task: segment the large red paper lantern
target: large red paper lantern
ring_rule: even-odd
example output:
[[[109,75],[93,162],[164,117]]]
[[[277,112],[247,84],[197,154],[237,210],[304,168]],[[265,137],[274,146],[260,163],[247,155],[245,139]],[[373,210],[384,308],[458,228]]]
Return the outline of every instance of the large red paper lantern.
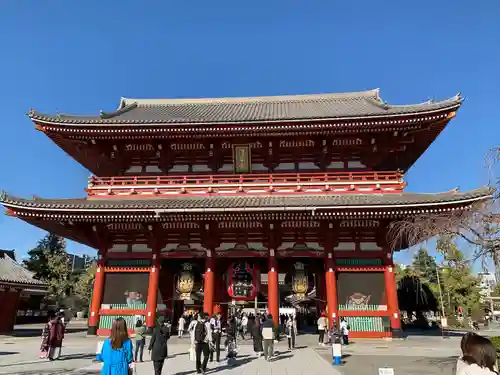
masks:
[[[235,262],[230,265],[227,271],[227,292],[230,297],[235,300],[244,300],[242,301],[254,300],[259,290],[260,284],[260,273],[258,267],[245,261]]]

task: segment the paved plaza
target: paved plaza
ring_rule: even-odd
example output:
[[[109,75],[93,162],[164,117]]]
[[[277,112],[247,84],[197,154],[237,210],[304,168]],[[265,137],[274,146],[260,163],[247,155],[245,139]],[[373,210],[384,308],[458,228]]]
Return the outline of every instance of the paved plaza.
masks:
[[[460,337],[456,336],[445,339],[439,337],[411,337],[406,340],[359,340],[344,349],[344,366],[335,367],[331,366],[331,349],[327,347],[317,347],[315,335],[299,335],[297,342],[299,349],[289,352],[285,342],[280,342],[277,346],[277,356],[270,364],[262,358],[256,358],[253,354],[250,340],[239,346],[239,354],[236,365],[230,367],[225,360],[220,363],[209,363],[209,374],[237,374],[241,375],[272,374],[303,375],[326,374],[363,375],[378,374],[378,368],[386,366],[394,368],[396,375],[429,374],[429,375],[451,373],[458,354]],[[101,364],[93,362],[98,338],[86,336],[85,332],[74,332],[67,335],[64,344],[63,352],[64,356],[61,360],[52,362],[38,359],[40,340],[38,336],[26,337],[0,337],[0,374],[39,375],[53,375],[57,374],[76,375],[99,374]],[[194,363],[189,361],[187,339],[180,340],[174,337],[170,341],[169,356],[164,369],[164,375],[186,375],[195,374]],[[153,375],[152,362],[138,363],[137,375]]]

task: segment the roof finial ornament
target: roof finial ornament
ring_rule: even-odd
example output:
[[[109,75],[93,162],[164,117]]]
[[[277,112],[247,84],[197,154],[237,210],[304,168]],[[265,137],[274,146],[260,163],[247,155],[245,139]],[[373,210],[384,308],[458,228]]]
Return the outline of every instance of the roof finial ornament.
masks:
[[[34,108],[30,108],[28,113],[26,114],[30,117],[33,117],[34,116],[36,112]]]
[[[4,202],[6,200],[7,196],[7,195],[6,191],[2,190],[0,192],[0,201]]]
[[[461,100],[464,98],[461,96],[461,92],[459,92],[455,95],[455,99],[457,100]]]

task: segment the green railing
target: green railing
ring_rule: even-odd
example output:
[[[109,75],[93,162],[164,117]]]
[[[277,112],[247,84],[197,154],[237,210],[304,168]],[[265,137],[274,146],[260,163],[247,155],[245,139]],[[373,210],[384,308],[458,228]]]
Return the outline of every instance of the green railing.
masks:
[[[111,267],[149,267],[152,265],[152,261],[149,259],[108,259],[106,262],[106,266]]]
[[[339,304],[338,307],[339,310],[360,311],[387,311],[387,306],[383,306],[381,309],[381,305],[360,305],[362,306],[357,305],[353,305]]]
[[[130,315],[126,316],[120,315],[102,315],[101,317],[100,315],[99,325],[99,329],[111,329],[113,321],[117,318],[121,317],[122,318],[126,321],[127,327],[129,329],[133,329],[135,326],[136,320],[139,319],[145,322],[145,315]]]
[[[382,266],[383,264],[382,260],[380,259],[346,259],[342,258],[340,259],[336,259],[335,261],[336,265],[341,266]]]
[[[143,304],[136,304],[132,305],[124,304],[105,304],[103,305],[109,306],[111,310],[127,310],[132,309],[137,310],[146,309],[146,303],[141,303]],[[102,309],[102,304],[101,307]]]
[[[344,317],[350,327],[351,332],[390,332],[390,322],[388,317],[373,317],[366,316],[362,317]]]

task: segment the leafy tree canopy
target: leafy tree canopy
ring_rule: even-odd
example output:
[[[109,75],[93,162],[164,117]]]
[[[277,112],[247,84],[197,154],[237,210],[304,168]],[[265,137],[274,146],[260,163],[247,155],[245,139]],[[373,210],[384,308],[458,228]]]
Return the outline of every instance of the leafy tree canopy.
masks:
[[[29,251],[28,252],[29,258],[22,262],[25,268],[35,273],[35,278],[43,280],[50,280],[54,274],[49,265],[49,256],[56,255],[66,254],[66,243],[65,239],[59,236],[49,233],[45,237],[38,241],[37,246]]]
[[[434,257],[430,256],[428,252],[425,248],[420,248],[417,254],[414,256],[412,266],[415,271],[416,275],[422,278],[426,281],[430,283],[437,283],[437,270],[438,268]]]

